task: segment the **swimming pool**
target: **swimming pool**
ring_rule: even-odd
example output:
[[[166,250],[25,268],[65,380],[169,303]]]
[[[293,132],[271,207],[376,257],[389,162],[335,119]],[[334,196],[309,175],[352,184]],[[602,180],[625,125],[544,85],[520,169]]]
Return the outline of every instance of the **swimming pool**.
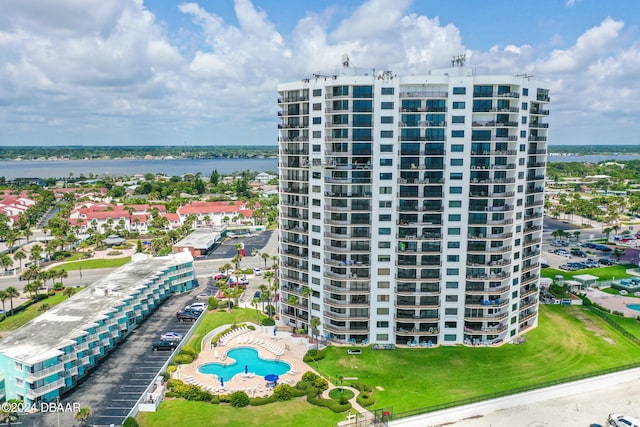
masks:
[[[629,304],[625,306],[631,310],[640,311],[640,304]]]
[[[288,363],[280,361],[263,359],[259,357],[257,349],[241,347],[227,351],[227,357],[235,360],[234,363],[225,365],[215,362],[203,364],[197,370],[203,374],[212,374],[223,378],[228,381],[234,376],[240,373],[244,373],[246,365],[248,372],[254,373],[259,376],[264,376],[270,374],[282,375],[289,371],[291,367]]]

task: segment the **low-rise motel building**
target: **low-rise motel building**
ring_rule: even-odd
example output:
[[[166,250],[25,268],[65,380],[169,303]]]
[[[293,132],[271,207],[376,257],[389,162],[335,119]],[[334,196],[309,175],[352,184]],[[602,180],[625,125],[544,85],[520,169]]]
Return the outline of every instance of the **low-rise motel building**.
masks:
[[[137,326],[155,307],[172,294],[186,292],[195,286],[193,259],[189,251],[162,257],[151,257],[141,254],[134,255],[133,260],[57,305],[0,340],[0,400],[22,399],[25,404],[34,405],[54,401],[65,392],[73,387],[103,358]]]

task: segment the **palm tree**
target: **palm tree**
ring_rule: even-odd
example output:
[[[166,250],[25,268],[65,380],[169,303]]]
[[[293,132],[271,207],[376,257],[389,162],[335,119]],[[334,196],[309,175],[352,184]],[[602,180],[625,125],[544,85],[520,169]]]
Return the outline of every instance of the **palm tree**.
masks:
[[[31,247],[29,259],[33,262],[37,264],[41,259],[42,250],[42,246],[38,245],[34,245]]]
[[[22,261],[27,258],[27,256],[25,252],[22,250],[20,249],[16,251],[13,256],[14,260],[18,260],[19,262],[20,270],[22,270]]]
[[[606,239],[608,242],[611,232],[613,231],[612,228],[608,227],[607,227],[603,229],[603,233],[606,235]]]
[[[60,279],[60,282],[63,286],[64,287],[62,279],[66,279],[68,276],[68,272],[64,269],[60,269],[62,270],[57,271],[56,276],[57,279]]]
[[[573,234],[574,238],[575,236],[576,242],[579,242],[579,237],[581,234],[581,232],[579,231],[574,231]]]
[[[302,294],[307,300],[307,313],[308,319],[311,319],[311,297],[313,293],[310,287],[305,287],[303,290]]]
[[[312,338],[317,341],[316,342],[316,350],[318,350],[319,346],[319,342],[315,337],[317,336],[318,332],[318,327],[320,326],[321,322],[319,318],[314,316],[315,317],[311,317],[310,324],[309,322],[312,333]]]
[[[619,248],[615,248],[612,254],[619,262],[621,256],[624,255],[625,251],[625,249]]]
[[[263,258],[265,265],[265,270],[267,267],[267,262],[270,257],[270,255],[266,252],[264,252],[260,255],[262,259]]]
[[[227,298],[228,304],[228,311],[230,312],[232,308],[231,301],[231,299],[233,295],[233,290],[228,283],[225,283],[221,288],[222,293],[223,297]]]
[[[6,254],[2,254],[1,256],[0,254],[0,266],[4,269],[5,273],[9,267],[13,266],[13,261],[10,256]]]
[[[236,271],[239,270],[240,266],[241,259],[240,255],[236,255],[232,258],[231,262],[235,265],[235,269]]]
[[[20,294],[18,290],[14,287],[9,287],[5,290],[9,297],[10,301],[11,313],[13,316],[13,298],[17,298]]]
[[[0,290],[0,300],[2,304],[2,309],[4,316],[5,319],[7,316],[5,309],[5,301],[10,298],[10,297],[6,290]]]
[[[91,409],[88,407],[81,407],[78,411],[74,416],[77,421],[80,422],[81,426],[84,426],[89,419],[91,417],[92,413]]]

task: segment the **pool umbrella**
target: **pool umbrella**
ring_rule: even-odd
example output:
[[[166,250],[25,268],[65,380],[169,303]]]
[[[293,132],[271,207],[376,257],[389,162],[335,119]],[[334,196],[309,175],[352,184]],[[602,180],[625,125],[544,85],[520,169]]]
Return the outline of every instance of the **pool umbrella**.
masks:
[[[278,381],[279,377],[278,375],[273,374],[269,374],[264,377],[267,382],[271,382],[274,383]]]
[[[245,365],[245,374],[248,374],[248,365]]]
[[[220,377],[219,380],[220,380],[220,384],[221,388],[224,388],[224,381],[223,377]]]

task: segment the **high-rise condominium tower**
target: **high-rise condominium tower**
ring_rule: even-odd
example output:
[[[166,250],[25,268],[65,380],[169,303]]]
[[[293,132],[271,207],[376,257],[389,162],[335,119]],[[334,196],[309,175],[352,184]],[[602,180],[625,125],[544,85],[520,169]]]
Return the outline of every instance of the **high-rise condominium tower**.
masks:
[[[477,75],[470,69],[460,66],[419,75],[397,76],[391,72],[361,71],[350,66],[347,59],[337,75],[316,75],[309,79],[279,85],[280,225],[280,313],[285,323],[331,340],[346,342],[409,345],[486,344],[510,341],[537,325],[539,272],[548,123],[549,91],[526,75]]]

